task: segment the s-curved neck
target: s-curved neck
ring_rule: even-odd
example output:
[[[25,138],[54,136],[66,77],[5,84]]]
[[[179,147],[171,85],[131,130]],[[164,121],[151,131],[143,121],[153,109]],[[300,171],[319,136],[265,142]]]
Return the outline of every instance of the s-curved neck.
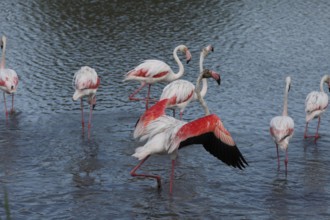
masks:
[[[180,47],[181,46],[177,46],[174,50],[173,52],[173,56],[179,67],[179,71],[175,74],[172,75],[172,79],[171,79],[172,81],[180,78],[184,73],[184,67],[182,63],[178,57],[177,52]]]
[[[202,88],[200,92],[201,97],[204,97],[206,95],[207,91],[207,80],[208,79],[204,78],[202,80],[202,84],[203,82]],[[200,73],[202,73],[204,69],[203,67],[204,59],[205,58],[207,54],[202,50],[201,54],[200,55],[200,60],[199,65],[200,69]]]
[[[205,112],[205,115],[210,115],[210,113],[206,103],[201,94],[200,85],[201,80],[202,82],[203,72],[201,72],[197,80],[195,91],[197,95],[197,97],[203,108]]]
[[[0,68],[3,69],[5,68],[5,59],[6,45],[6,40],[4,39],[2,39],[3,46],[2,44],[3,48],[2,49],[2,55],[1,59]]]
[[[323,85],[326,81],[328,77],[326,74],[325,76],[323,76],[320,82],[320,91],[323,92],[324,92]]]

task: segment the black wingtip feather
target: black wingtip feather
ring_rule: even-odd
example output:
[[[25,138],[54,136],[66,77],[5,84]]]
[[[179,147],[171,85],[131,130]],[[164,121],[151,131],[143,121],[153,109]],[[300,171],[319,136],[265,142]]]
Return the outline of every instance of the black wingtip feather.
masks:
[[[193,137],[186,140],[182,142],[181,143],[179,148],[193,144],[202,144],[207,151],[214,156],[229,166],[243,170],[248,164],[244,157],[239,150],[235,144],[235,146],[231,146],[224,143],[216,137],[215,137],[213,133],[207,133],[197,137]]]

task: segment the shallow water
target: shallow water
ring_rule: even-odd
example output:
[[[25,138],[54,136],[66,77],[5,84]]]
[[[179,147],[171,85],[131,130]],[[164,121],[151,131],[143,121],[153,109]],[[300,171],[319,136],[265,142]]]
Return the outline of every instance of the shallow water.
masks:
[[[329,133],[327,129],[330,119],[327,111],[322,118],[320,130],[321,137],[316,144],[311,140],[303,140],[305,122],[304,103],[306,95],[313,90],[318,90],[321,76],[329,73],[330,2],[326,1],[234,1],[162,1],[47,1],[43,0],[21,1],[4,0],[0,12],[0,31],[8,37],[6,65],[18,73],[20,80],[15,100],[16,114],[6,119],[2,106],[0,117],[0,217],[5,219],[4,192],[8,193],[11,219],[220,219],[296,219],[307,218],[328,219],[330,215]],[[176,169],[173,195],[169,195],[170,158],[165,156],[156,156],[149,158],[142,170],[162,176],[163,187],[158,191],[154,180],[132,178],[129,174],[130,170],[139,162],[131,156],[136,147],[142,145],[132,138],[135,122],[144,110],[144,103],[128,101],[128,95],[140,85],[135,82],[122,82],[124,74],[145,59],[155,58],[165,60],[176,72],[177,68],[172,57],[172,49],[179,44],[188,45],[193,57],[192,62],[185,66],[186,72],[183,78],[195,82],[198,72],[198,59],[201,48],[211,43],[216,50],[205,59],[205,66],[221,73],[222,83],[220,87],[210,81],[206,100],[212,112],[219,115],[250,165],[243,171],[228,167],[209,154],[201,146],[192,146],[181,150]],[[95,68],[101,78],[101,86],[97,93],[97,105],[93,114],[92,133],[90,139],[82,135],[79,102],[73,102],[72,76],[83,64]],[[284,80],[288,74],[293,78],[289,98],[289,113],[295,122],[295,133],[289,145],[288,176],[284,172],[284,153],[281,151],[281,169],[277,171],[276,150],[269,134],[269,120],[282,112]],[[192,120],[201,116],[203,112],[198,103],[192,103],[185,111],[184,120]],[[152,97],[159,97],[164,84],[152,86]],[[310,130],[316,129],[316,121],[312,121]]]

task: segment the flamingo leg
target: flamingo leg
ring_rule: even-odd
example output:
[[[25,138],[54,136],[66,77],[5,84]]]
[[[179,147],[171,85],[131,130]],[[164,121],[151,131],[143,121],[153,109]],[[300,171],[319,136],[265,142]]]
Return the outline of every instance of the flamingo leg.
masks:
[[[304,135],[305,140],[308,136],[307,135],[308,126],[308,122],[306,122],[305,130]]]
[[[280,163],[279,154],[278,145],[276,142],[276,147],[277,157],[278,167],[278,171],[280,168]]]
[[[285,172],[287,176],[287,171],[288,157],[288,149],[286,149],[285,156],[285,162],[284,160],[285,164]]]
[[[320,124],[320,115],[318,118],[318,123],[315,136],[315,141],[320,137],[318,133],[319,128]]]
[[[82,127],[84,130],[84,118],[83,105],[83,101],[81,97],[81,115]]]
[[[150,95],[151,84],[149,84],[148,87],[148,91],[146,99],[146,110],[148,110],[148,107]]]
[[[129,100],[133,101],[137,101],[144,100],[144,99],[135,98],[134,96],[142,89],[147,85],[145,82],[141,82],[141,86],[137,89],[130,95],[129,96]]]
[[[183,112],[180,111],[180,120],[182,120],[183,116]]]
[[[13,114],[14,112],[14,93],[12,93],[12,107],[10,113]]]
[[[153,178],[157,180],[157,185],[159,189],[161,186],[161,180],[160,176],[145,174],[136,174],[136,172],[141,166],[149,157],[150,155],[147,156],[147,157],[142,160],[141,161],[137,166],[133,168],[131,172],[130,171],[131,176],[136,177],[136,176],[145,177]]]
[[[172,194],[173,185],[174,177],[174,173],[175,163],[175,159],[173,159],[172,162],[171,174],[170,179],[170,194]]]
[[[6,119],[8,117],[8,113],[6,103],[5,91],[3,94],[4,99],[4,103],[5,111]]]
[[[176,112],[175,108],[172,109],[173,113],[173,117],[175,118],[175,110]]]
[[[90,112],[89,116],[88,129],[88,138],[90,138],[91,123],[92,119],[93,104],[90,104]]]

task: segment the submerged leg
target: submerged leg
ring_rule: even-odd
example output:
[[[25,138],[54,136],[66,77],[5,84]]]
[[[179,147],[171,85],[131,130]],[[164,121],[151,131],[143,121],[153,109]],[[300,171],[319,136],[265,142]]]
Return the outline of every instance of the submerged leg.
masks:
[[[315,136],[315,141],[320,137],[318,133],[319,128],[320,124],[320,115],[318,118],[318,123]]]
[[[170,179],[170,194],[172,194],[173,185],[174,177],[174,173],[175,163],[175,159],[173,159],[172,162],[171,174]]]
[[[81,97],[81,120],[83,130],[84,128],[84,118],[83,105],[83,101]]]
[[[136,174],[136,172],[141,166],[149,157],[150,155],[147,156],[147,157],[142,160],[141,161],[136,167],[134,167],[130,173],[131,175],[132,176],[137,177],[135,176],[146,177],[153,178],[157,180],[157,185],[159,189],[161,186],[161,180],[160,176],[145,174]]]
[[[6,100],[5,91],[3,94],[4,99],[4,103],[5,111],[6,119],[8,117],[8,113],[6,104]]]
[[[14,93],[12,93],[12,105],[10,113],[13,114],[14,112]]]
[[[89,115],[88,130],[88,138],[90,138],[91,123],[92,119],[93,104],[90,104],[90,111]]]
[[[284,160],[285,164],[285,173],[287,176],[287,171],[288,157],[288,149],[286,149],[285,154],[285,162]]]
[[[279,155],[278,144],[276,143],[277,159],[278,165],[278,171],[280,168],[280,160]]]

